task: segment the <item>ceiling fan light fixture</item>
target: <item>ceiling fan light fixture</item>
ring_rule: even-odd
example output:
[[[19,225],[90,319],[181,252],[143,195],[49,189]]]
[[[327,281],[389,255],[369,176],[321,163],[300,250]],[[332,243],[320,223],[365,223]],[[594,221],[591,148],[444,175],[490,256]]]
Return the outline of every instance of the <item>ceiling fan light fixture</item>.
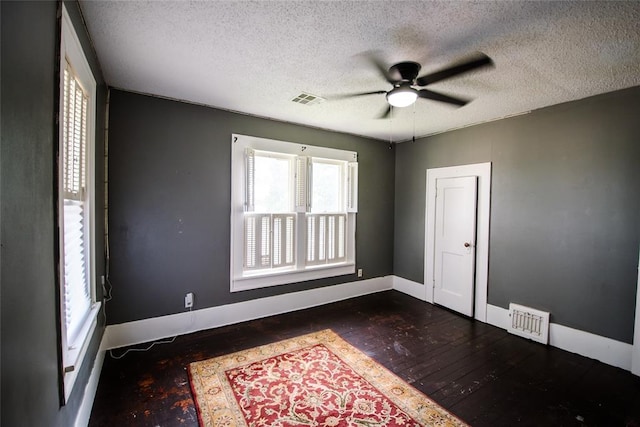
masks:
[[[388,92],[386,96],[389,104],[395,107],[404,107],[412,105],[416,100],[418,96],[417,90],[409,86],[401,86],[395,88]]]

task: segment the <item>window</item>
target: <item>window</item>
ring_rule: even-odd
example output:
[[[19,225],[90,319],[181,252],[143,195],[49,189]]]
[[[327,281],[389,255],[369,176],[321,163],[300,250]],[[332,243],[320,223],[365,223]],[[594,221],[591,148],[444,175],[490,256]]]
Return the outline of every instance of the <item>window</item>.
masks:
[[[60,276],[61,338],[65,401],[68,399],[84,356],[88,342],[96,325],[96,318],[99,307],[95,302],[95,283],[93,238],[94,232],[94,181],[93,177],[95,120],[96,84],[85,58],[65,7],[63,7],[61,51],[59,162],[59,186]]]
[[[357,153],[353,152],[238,135],[232,135],[231,291],[237,291],[354,273],[355,269],[355,232],[357,205]]]

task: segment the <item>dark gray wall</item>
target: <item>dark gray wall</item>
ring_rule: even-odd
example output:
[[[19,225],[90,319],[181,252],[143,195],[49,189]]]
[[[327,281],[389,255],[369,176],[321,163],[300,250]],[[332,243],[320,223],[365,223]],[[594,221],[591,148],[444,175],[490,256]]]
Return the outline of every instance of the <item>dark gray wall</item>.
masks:
[[[231,294],[229,290],[231,134],[236,133],[294,142],[358,151],[360,185],[356,243],[357,267],[364,269],[364,279],[392,274],[393,244],[393,191],[395,152],[379,141],[262,119],[180,102],[112,90],[110,101],[109,146],[109,221],[111,257],[110,275],[113,286],[113,300],[108,303],[108,323],[114,324],[184,311],[184,294],[194,291],[197,309],[357,280],[356,275],[351,275]]]
[[[55,116],[59,80],[56,56],[59,51],[59,21],[56,16],[57,2],[1,2],[1,117],[2,123],[0,148],[1,244],[1,393],[2,401],[1,422],[2,426],[70,426],[75,418],[103,331],[101,326],[93,336],[87,359],[67,406],[60,408],[59,380],[59,302],[56,289],[55,174],[55,149],[57,142]],[[97,194],[99,218],[97,222],[98,276],[104,271],[101,206],[104,196],[100,185]],[[69,12],[86,51],[91,52],[76,3],[69,3]],[[98,128],[104,128],[104,112],[105,88],[102,84],[98,90],[100,101],[97,120]],[[100,131],[97,138],[98,159],[96,172],[103,175],[102,153],[103,135]],[[90,53],[89,59],[97,79],[101,83],[99,67]]]
[[[424,270],[424,237],[426,169],[448,166],[492,161],[492,186],[489,277],[489,303],[506,308],[511,301],[550,311],[554,322],[628,343],[632,343],[640,234],[640,133],[640,87],[633,88],[539,110],[529,114],[463,129],[399,145],[396,153],[394,274],[423,284]]]

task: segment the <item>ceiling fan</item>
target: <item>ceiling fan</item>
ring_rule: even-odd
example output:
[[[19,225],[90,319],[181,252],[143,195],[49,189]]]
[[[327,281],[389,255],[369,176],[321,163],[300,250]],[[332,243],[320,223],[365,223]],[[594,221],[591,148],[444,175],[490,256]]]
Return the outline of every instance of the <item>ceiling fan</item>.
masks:
[[[418,77],[421,68],[421,64],[411,61],[401,62],[391,66],[387,71],[380,61],[373,57],[370,58],[384,79],[394,87],[388,91],[383,90],[340,95],[339,98],[347,98],[379,94],[386,94],[386,98],[389,105],[379,118],[388,118],[392,107],[405,107],[411,105],[419,98],[438,101],[458,106],[464,106],[470,101],[423,88],[434,83],[485,67],[493,66],[493,59],[482,53],[478,53],[464,61],[435,72]]]

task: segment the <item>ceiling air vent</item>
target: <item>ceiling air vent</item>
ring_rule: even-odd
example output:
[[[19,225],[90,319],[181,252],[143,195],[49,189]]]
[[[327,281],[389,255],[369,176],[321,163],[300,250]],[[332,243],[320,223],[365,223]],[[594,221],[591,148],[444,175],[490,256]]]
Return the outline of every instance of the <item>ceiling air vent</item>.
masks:
[[[307,93],[302,92],[292,99],[291,101],[297,103],[309,106],[321,103],[325,101],[325,99],[318,96]]]

